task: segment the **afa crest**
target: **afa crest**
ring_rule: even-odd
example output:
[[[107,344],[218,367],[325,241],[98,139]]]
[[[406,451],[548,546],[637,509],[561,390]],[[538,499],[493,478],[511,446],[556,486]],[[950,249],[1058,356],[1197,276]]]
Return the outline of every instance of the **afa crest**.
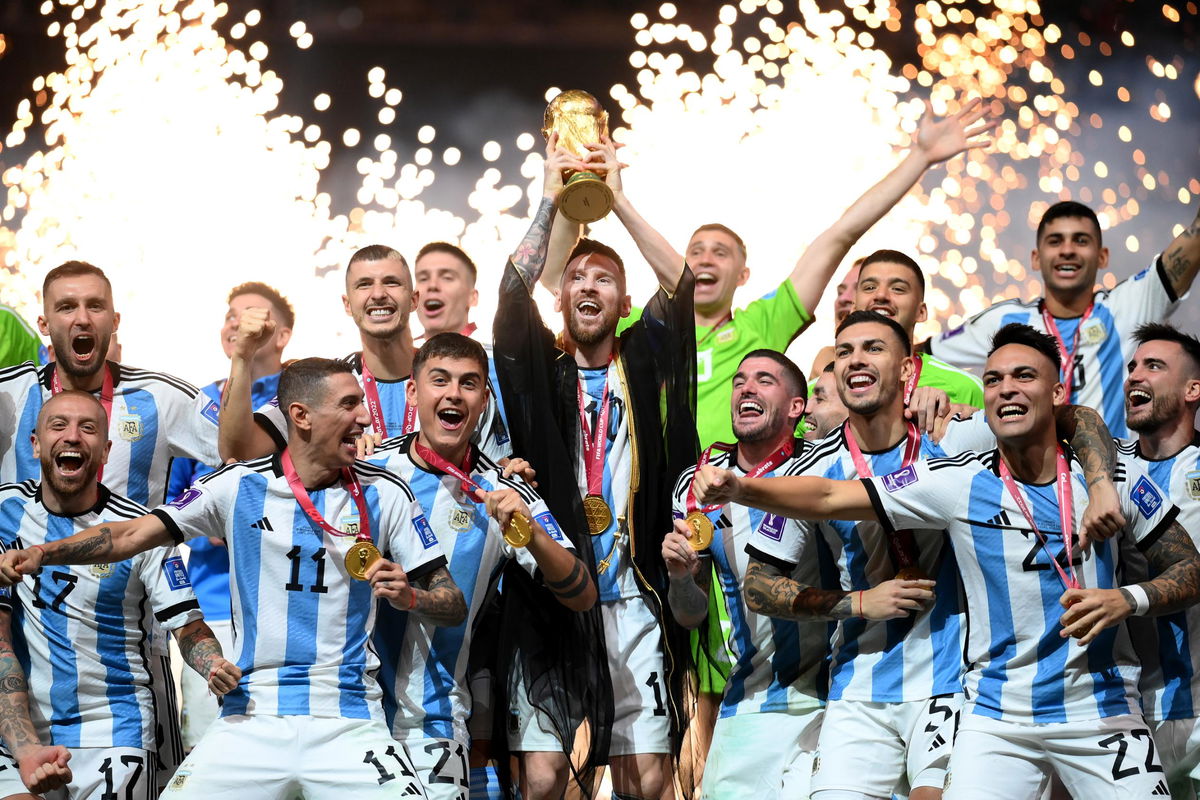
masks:
[[[103,579],[111,576],[114,571],[114,566],[110,563],[104,564],[94,564],[90,565],[89,570],[90,574],[96,578]]]
[[[120,438],[126,441],[135,442],[141,439],[143,435],[142,420],[141,416],[136,414],[127,414],[119,417],[118,422],[118,430]]]
[[[339,529],[344,533],[350,535],[357,535],[360,530],[360,519],[358,515],[343,516],[339,521]]]
[[[1187,491],[1190,497],[1194,500],[1200,500],[1200,470],[1195,470],[1187,472],[1185,479]]]

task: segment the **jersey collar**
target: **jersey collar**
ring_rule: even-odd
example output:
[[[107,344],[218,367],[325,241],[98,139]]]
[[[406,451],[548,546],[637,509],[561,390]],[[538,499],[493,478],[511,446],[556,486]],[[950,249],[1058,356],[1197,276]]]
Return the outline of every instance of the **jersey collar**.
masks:
[[[81,513],[73,515],[64,515],[55,513],[45,506],[42,491],[42,483],[40,480],[36,486],[34,498],[36,503],[42,506],[52,516],[67,519],[72,519],[89,515],[101,513],[107,505],[111,496],[110,490],[103,483],[98,484],[98,489],[97,502],[89,509]]]
[[[57,362],[50,362],[41,368],[39,378],[39,382],[46,391],[51,391],[53,376],[57,368]],[[111,361],[106,361],[105,366],[110,372],[112,376],[114,388],[119,385],[121,377],[121,364]]]
[[[1135,453],[1140,460],[1150,463],[1156,463],[1168,461],[1176,458],[1185,450],[1189,447],[1195,447],[1200,448],[1200,430],[1194,430],[1192,440],[1178,451],[1168,456],[1157,459],[1152,459],[1145,456],[1142,452],[1140,444],[1140,437],[1135,444]]]

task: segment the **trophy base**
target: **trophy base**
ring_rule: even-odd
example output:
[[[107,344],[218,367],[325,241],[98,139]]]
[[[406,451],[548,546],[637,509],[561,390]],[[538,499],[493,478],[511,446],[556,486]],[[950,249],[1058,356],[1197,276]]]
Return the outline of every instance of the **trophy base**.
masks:
[[[613,195],[611,190],[600,176],[590,172],[577,172],[568,179],[560,195],[559,202],[559,210],[566,219],[578,224],[588,224],[599,220],[609,213],[613,205]]]

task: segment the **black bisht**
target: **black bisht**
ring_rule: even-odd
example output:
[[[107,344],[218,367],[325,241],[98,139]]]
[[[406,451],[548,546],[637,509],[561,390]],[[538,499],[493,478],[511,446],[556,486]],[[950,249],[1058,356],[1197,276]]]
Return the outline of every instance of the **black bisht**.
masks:
[[[672,527],[671,496],[673,478],[697,459],[694,310],[694,277],[686,265],[673,296],[660,289],[646,307],[640,319],[620,336],[618,349],[629,395],[627,399],[639,468],[629,525],[634,562],[644,597],[662,625],[673,750],[677,757],[687,719],[683,709],[684,683],[692,671],[687,631],[676,624],[666,605],[668,580],[661,554],[661,540]],[[573,356],[558,347],[553,333],[545,326],[521,273],[510,262],[504,272],[494,324],[494,357],[515,454],[528,460],[537,471],[538,491],[565,530],[595,580],[596,565],[575,476],[579,449],[578,372]],[[496,676],[505,676],[519,651],[532,703],[550,715],[568,751],[579,719],[587,719],[592,733],[585,770],[606,763],[613,715],[613,701],[599,603],[582,615],[563,608],[548,591],[511,564],[503,579],[502,619]],[[580,785],[590,790],[590,775],[579,775]],[[498,708],[508,710],[507,697],[497,697]],[[504,733],[497,713],[495,737]],[[501,771],[507,770],[507,759],[500,755]]]

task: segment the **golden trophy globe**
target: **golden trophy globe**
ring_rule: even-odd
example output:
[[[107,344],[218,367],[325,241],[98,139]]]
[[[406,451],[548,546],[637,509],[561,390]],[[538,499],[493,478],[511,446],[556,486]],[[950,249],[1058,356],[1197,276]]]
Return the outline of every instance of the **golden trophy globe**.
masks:
[[[544,117],[543,136],[548,139],[552,133],[558,133],[558,146],[584,159],[590,152],[584,144],[598,142],[608,134],[608,116],[594,96],[584,90],[568,90],[561,93],[548,104]],[[564,170],[564,186],[559,199],[559,210],[568,220],[580,224],[592,223],[606,216],[613,206],[613,193],[605,182],[602,171],[578,171]]]

